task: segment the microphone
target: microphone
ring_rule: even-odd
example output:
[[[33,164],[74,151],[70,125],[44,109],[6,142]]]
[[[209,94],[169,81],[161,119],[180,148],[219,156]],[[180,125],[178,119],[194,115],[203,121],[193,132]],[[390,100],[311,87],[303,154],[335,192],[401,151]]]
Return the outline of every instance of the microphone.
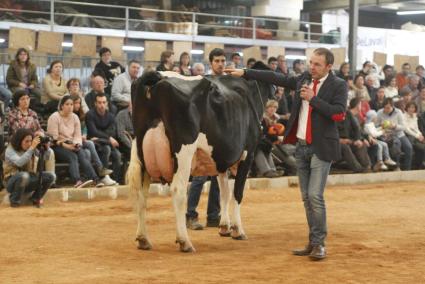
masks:
[[[306,85],[308,86],[310,85],[312,81],[312,77],[310,73],[308,71],[304,73],[302,77],[303,77],[302,80],[300,87],[301,88],[296,91],[300,93],[302,86]]]

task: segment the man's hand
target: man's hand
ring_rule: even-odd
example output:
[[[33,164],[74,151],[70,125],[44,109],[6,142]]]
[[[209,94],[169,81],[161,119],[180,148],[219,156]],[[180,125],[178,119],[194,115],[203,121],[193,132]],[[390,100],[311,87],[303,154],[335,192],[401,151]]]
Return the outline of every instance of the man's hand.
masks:
[[[424,136],[422,135],[420,135],[418,139],[420,142],[424,142],[425,140]]]
[[[41,137],[37,136],[33,138],[32,143],[30,147],[33,151],[34,150],[36,149],[40,142],[40,138]]]
[[[225,71],[224,72],[231,75],[235,77],[242,77],[244,74],[244,70],[242,69],[227,68],[223,70]]]
[[[112,137],[109,138],[111,144],[114,148],[119,147],[119,144],[117,140],[116,140]]]
[[[353,143],[356,147],[361,148],[363,146],[363,142],[360,140],[355,140],[357,141],[353,141],[355,142]]]
[[[300,97],[305,100],[309,102],[314,97],[314,93],[312,89],[310,89],[307,85],[303,85],[300,92]]]
[[[27,88],[27,85],[24,83],[20,82],[19,85],[19,87],[23,88]]]
[[[352,140],[351,139],[341,138],[340,139],[340,143],[346,145],[350,145],[352,144]]]

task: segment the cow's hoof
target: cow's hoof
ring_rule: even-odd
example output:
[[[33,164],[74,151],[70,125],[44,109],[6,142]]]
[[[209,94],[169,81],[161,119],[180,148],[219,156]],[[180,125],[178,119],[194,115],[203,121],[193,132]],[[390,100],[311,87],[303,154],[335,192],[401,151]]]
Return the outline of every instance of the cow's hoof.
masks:
[[[230,237],[231,235],[231,231],[228,225],[220,225],[219,228],[219,235],[222,237]]]
[[[176,243],[178,243],[180,247],[180,251],[185,253],[189,253],[193,252],[192,253],[196,252],[196,251],[192,245],[188,242],[186,242],[182,240],[176,240]]]
[[[236,240],[246,240],[248,239],[246,235],[240,231],[238,226],[234,225],[231,228],[231,237]]]
[[[145,238],[137,238],[136,241],[138,241],[138,245],[137,248],[143,250],[151,250],[152,248],[152,246],[150,242]]]
[[[247,240],[248,238],[245,234],[241,234],[237,236],[232,235],[232,239],[237,240]]]

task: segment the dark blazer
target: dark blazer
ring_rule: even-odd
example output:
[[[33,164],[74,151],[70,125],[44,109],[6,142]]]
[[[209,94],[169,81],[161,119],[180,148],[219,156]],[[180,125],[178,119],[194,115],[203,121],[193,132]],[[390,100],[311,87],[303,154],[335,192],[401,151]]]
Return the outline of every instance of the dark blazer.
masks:
[[[346,81],[334,75],[330,72],[325,82],[323,82],[317,95],[311,99],[310,104],[312,107],[312,144],[313,152],[320,159],[326,161],[336,161],[340,159],[340,150],[339,137],[336,122],[337,118],[345,113],[348,93]],[[295,90],[300,90],[303,83],[308,75],[308,71],[297,77],[289,77],[282,74],[270,71],[263,71],[250,69],[246,71],[245,78],[260,80],[276,85]],[[292,105],[291,115],[285,131],[285,143],[290,143],[294,144],[297,141],[296,134],[298,126],[298,119],[302,102],[299,91],[296,91]]]

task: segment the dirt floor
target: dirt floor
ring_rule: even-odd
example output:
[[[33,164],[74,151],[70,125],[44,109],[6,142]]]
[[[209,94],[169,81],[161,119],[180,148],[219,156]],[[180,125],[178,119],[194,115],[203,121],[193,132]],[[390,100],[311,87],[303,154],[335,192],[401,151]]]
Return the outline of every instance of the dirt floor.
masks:
[[[306,242],[306,222],[298,188],[282,190],[250,190],[246,192],[242,214],[249,241],[240,241],[219,237],[216,228],[189,232],[197,252],[193,254],[179,253],[175,240],[175,226],[170,197],[151,197],[149,201],[148,227],[154,247],[152,251],[137,250],[134,240],[136,220],[130,201],[126,200],[47,204],[42,210],[30,207],[14,208],[0,207],[0,283],[218,283],[425,283],[425,186],[419,183],[387,184],[337,187],[329,187],[326,193],[328,220],[328,258],[321,262],[311,262],[308,258],[291,256],[291,249],[304,246]],[[203,195],[200,206],[201,217],[204,221],[207,195]]]

